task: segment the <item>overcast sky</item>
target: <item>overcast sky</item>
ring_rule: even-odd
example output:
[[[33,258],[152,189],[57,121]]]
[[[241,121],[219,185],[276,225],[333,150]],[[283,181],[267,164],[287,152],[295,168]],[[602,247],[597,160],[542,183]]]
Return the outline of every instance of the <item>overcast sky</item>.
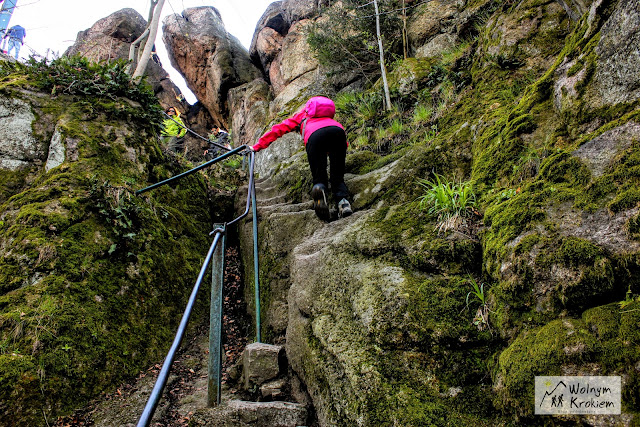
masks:
[[[19,24],[26,29],[27,35],[19,57],[26,58],[34,52],[45,57],[48,49],[61,55],[68,47],[74,43],[78,32],[90,28],[96,21],[124,8],[134,8],[146,19],[148,15],[150,0],[112,0],[108,1],[92,0],[19,0],[8,27]],[[166,0],[163,9],[163,17],[175,13],[180,14],[184,9],[201,6],[214,6],[219,10],[227,31],[238,38],[248,50],[258,20],[273,0]],[[156,42],[163,66],[167,69],[175,83],[185,92],[186,86],[171,67],[162,42],[162,36],[159,32]],[[185,93],[189,102],[196,102],[192,95]]]

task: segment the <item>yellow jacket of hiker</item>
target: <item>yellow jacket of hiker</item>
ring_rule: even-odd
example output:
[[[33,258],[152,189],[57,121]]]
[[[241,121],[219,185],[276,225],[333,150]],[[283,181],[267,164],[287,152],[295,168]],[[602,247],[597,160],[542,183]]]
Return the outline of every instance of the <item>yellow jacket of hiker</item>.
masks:
[[[185,135],[187,131],[183,121],[182,120],[179,113],[176,113],[176,115],[163,121],[163,129],[161,133],[162,136],[177,136],[181,138]]]

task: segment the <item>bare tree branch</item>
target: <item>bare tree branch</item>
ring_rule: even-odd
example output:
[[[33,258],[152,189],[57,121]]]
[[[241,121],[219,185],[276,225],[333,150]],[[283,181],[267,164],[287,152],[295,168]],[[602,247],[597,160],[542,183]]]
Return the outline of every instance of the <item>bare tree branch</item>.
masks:
[[[153,10],[153,16],[148,25],[149,34],[135,71],[132,76],[133,81],[141,79],[145,72],[157,34],[160,16],[165,0],[154,0],[158,3],[152,6]]]

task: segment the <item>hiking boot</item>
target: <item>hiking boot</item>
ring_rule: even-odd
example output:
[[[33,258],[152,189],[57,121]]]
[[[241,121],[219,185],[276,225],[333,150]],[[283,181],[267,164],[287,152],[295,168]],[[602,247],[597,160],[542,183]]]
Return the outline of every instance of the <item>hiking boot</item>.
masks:
[[[346,198],[342,198],[338,203],[338,218],[342,218],[350,216],[353,212],[353,211],[350,204]]]
[[[316,215],[321,219],[326,221],[330,218],[329,207],[327,201],[327,190],[325,184],[319,183],[314,185],[311,191],[311,195],[313,200],[313,205]]]

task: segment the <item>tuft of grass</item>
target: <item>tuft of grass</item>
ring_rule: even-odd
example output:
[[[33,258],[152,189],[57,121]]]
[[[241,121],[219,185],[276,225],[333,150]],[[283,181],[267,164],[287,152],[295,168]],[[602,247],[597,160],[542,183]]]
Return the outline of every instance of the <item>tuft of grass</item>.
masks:
[[[395,136],[403,133],[405,129],[405,127],[401,120],[397,119],[394,119],[391,123],[388,133],[392,136]]]
[[[447,64],[451,64],[461,57],[466,50],[468,49],[472,42],[469,40],[461,43],[441,53],[441,59],[442,63]]]
[[[472,323],[481,331],[488,327],[490,331],[488,315],[489,313],[489,308],[486,293],[485,295],[484,283],[479,283],[471,277],[468,278],[473,290],[467,293],[466,300],[466,306],[469,307],[470,299],[472,296],[481,305],[477,310]]]
[[[380,141],[389,137],[390,136],[390,132],[388,128],[382,127],[378,127],[375,131],[375,137],[377,141]]]
[[[433,113],[433,109],[429,106],[419,105],[415,108],[412,120],[413,124],[419,125],[430,121]]]
[[[351,147],[356,149],[368,146],[369,142],[369,137],[365,134],[359,134],[353,142]]]
[[[334,101],[336,106],[336,110],[340,110],[340,111],[352,109],[353,105],[357,104],[358,98],[357,94],[354,92],[344,92],[335,96]]]
[[[480,304],[485,305],[487,304],[486,296],[484,292],[484,283],[478,284],[473,278],[469,278],[469,281],[472,286],[472,291],[468,292],[466,299],[466,305],[469,306],[469,300],[472,295],[477,299]]]
[[[358,117],[364,121],[372,120],[378,114],[379,108],[378,104],[375,99],[371,98],[362,97],[356,111],[355,112],[357,117]]]
[[[633,294],[631,290],[631,286],[629,285],[628,289],[625,295],[625,300],[617,302],[620,308],[622,313],[627,312],[633,311],[637,311],[637,309],[631,310],[624,310],[632,304],[636,302],[640,302],[640,296],[637,296]]]
[[[437,216],[438,225],[435,227],[440,232],[444,232],[450,229],[453,229],[460,225],[471,213],[476,201],[471,182],[448,182],[440,175],[434,174],[434,180],[424,179],[419,179],[417,183],[424,188],[425,193],[418,198],[418,206],[420,210],[425,210],[431,215]]]
[[[427,144],[434,140],[438,133],[438,131],[437,124],[433,124],[428,130],[424,132],[424,138],[423,143]]]

